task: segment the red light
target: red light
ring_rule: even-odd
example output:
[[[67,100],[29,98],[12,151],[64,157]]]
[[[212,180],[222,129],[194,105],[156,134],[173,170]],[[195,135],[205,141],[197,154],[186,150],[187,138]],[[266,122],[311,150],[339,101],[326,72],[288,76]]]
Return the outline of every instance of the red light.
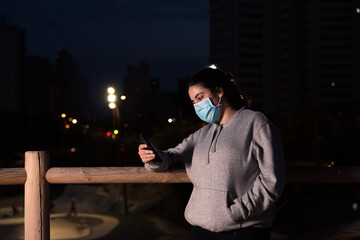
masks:
[[[110,134],[112,133],[108,131],[106,134],[108,136],[112,135]]]

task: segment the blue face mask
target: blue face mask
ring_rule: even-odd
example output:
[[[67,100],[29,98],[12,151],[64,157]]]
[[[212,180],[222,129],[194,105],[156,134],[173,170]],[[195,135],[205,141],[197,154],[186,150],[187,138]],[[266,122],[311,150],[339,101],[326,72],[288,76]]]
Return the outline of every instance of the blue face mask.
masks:
[[[219,122],[221,117],[221,113],[222,105],[220,104],[221,100],[221,97],[217,106],[214,106],[211,101],[210,98],[207,98],[195,104],[194,105],[195,111],[199,118],[204,121],[210,123],[217,123]]]

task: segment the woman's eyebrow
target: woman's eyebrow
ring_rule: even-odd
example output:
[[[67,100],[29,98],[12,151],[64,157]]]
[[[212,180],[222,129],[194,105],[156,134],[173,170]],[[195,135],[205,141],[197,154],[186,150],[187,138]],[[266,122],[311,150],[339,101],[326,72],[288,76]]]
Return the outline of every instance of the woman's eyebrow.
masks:
[[[203,92],[199,92],[199,93],[195,95],[194,99],[197,99],[200,94],[203,94]]]

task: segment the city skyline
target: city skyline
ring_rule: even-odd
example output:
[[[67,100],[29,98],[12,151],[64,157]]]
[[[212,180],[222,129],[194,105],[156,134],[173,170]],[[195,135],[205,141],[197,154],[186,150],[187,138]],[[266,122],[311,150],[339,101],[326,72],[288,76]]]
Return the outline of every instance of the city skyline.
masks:
[[[358,102],[359,85],[356,80],[359,76],[356,66],[358,62],[359,50],[355,43],[359,35],[357,29],[360,14],[356,4],[351,2],[282,2],[277,9],[272,2],[220,1],[211,1],[206,8],[204,3],[193,5],[186,1],[181,4],[158,1],[153,6],[145,2],[108,1],[104,3],[94,2],[77,2],[73,4],[63,4],[39,2],[22,6],[18,0],[17,4],[9,3],[6,9],[1,11],[14,14],[0,13],[9,34],[3,44],[3,50],[7,56],[3,55],[2,60],[15,73],[10,75],[4,69],[3,74],[9,81],[3,84],[3,93],[4,105],[14,95],[11,91],[17,91],[13,85],[10,91],[4,90],[21,73],[23,56],[45,58],[53,68],[59,59],[59,53],[66,50],[71,56],[71,63],[76,68],[75,75],[89,81],[90,98],[96,115],[105,117],[107,109],[106,90],[111,85],[116,87],[118,94],[132,94],[134,99],[143,93],[145,98],[152,98],[148,95],[151,82],[156,79],[156,91],[162,94],[166,92],[176,93],[178,84],[200,68],[206,66],[211,62],[233,73],[250,97],[255,108],[267,114],[276,114],[286,121],[300,112],[307,104],[320,103],[338,105],[335,114],[342,115]],[[206,22],[208,26],[208,51],[199,49],[195,46],[206,41],[202,39],[190,40],[189,33]],[[120,39],[132,43],[126,50],[118,44],[110,45]],[[201,60],[191,57],[201,52],[211,52]],[[185,27],[191,22],[195,27],[184,32],[182,28],[175,28],[175,25]],[[17,56],[17,66],[8,64],[6,60]],[[160,45],[159,40],[163,43],[179,35],[184,35],[176,41]],[[139,76],[128,78],[129,69],[138,72]],[[146,69],[138,71],[136,66],[146,64]],[[72,84],[88,85],[86,81],[81,80]],[[141,114],[136,108],[132,107],[133,115]],[[35,51],[51,55],[31,54]],[[110,29],[100,29],[98,24],[105,26]],[[195,51],[193,55],[183,50]],[[52,40],[48,44],[44,43],[48,38]],[[40,40],[35,44],[31,44],[35,39]],[[182,61],[185,56],[191,60]],[[50,15],[48,22],[43,20]],[[73,95],[70,88],[67,94]],[[97,6],[100,11],[93,11]],[[81,40],[88,40],[81,45]],[[100,43],[96,48],[93,43]],[[12,46],[10,51],[5,46]],[[40,79],[34,74],[33,79]],[[333,17],[334,12],[340,16]],[[105,37],[113,35],[114,39]],[[142,90],[133,92],[134,88]],[[119,17],[116,11],[123,14]],[[21,28],[24,24],[29,28]],[[149,57],[150,52],[156,53]],[[19,100],[13,99],[12,104]],[[199,33],[203,37],[207,34]]]
[[[26,56],[37,56],[47,59],[53,64],[56,60],[56,56],[63,48],[74,56],[74,61],[79,65],[81,74],[90,81],[91,99],[95,105],[99,105],[99,101],[105,101],[105,89],[112,84],[119,84],[125,76],[127,67],[137,65],[142,61],[149,63],[150,67],[150,76],[160,78],[160,92],[175,92],[177,88],[177,80],[188,76],[200,68],[208,65],[209,55],[209,43],[208,39],[209,31],[209,1],[193,1],[170,2],[164,1],[149,2],[140,0],[134,1],[81,1],[73,2],[53,1],[49,2],[42,0],[30,3],[24,0],[18,1],[1,3],[0,18],[5,19],[6,24],[15,25],[18,29],[26,31]]]

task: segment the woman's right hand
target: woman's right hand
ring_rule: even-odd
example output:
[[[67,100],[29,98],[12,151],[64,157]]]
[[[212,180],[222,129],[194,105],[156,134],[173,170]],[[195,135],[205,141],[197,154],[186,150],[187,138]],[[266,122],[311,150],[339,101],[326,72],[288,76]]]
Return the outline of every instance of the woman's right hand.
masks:
[[[143,163],[146,163],[155,159],[155,155],[153,151],[152,150],[148,150],[146,144],[140,144],[138,148],[138,153]]]

